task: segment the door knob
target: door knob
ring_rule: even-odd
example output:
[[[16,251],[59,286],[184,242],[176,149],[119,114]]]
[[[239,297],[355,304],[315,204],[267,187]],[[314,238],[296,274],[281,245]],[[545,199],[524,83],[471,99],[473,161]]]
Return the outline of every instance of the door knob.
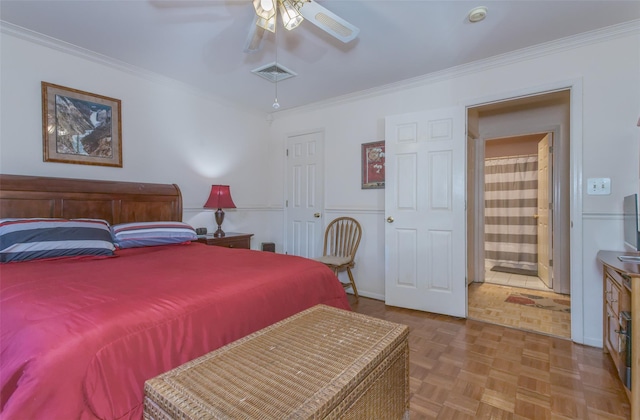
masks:
[[[320,218],[321,214],[319,213],[314,213],[314,217],[316,218]]]
[[[390,216],[389,217],[388,216],[386,220],[388,223],[392,223],[394,222],[394,218]]]

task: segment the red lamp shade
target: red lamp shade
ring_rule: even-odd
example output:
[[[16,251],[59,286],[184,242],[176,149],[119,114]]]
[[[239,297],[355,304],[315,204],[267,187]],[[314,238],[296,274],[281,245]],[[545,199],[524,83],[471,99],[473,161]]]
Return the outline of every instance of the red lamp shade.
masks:
[[[218,210],[215,213],[215,218],[218,228],[213,237],[224,237],[225,235],[221,228],[224,218],[224,213],[221,208],[237,208],[231,197],[229,185],[212,185],[210,195],[207,201],[204,205],[204,208],[213,208]]]
[[[237,208],[233,201],[230,192],[230,187],[227,185],[212,185],[210,195],[207,201],[204,205],[204,208],[212,208],[216,209],[229,208]]]

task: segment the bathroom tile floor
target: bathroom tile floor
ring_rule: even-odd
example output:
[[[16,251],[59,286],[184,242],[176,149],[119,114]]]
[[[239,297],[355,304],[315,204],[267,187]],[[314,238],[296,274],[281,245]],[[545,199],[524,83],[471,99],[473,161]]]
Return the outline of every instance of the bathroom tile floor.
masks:
[[[491,271],[488,267],[485,271],[485,282],[494,284],[538,290],[551,291],[542,281],[539,277],[522,275]]]

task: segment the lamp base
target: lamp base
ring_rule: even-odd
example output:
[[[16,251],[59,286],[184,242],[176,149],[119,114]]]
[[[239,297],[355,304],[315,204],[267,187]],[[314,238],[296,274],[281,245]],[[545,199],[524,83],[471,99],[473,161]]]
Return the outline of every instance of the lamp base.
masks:
[[[225,235],[221,228],[224,218],[224,212],[220,207],[215,213],[215,219],[218,227],[216,231],[213,235],[215,237],[224,237]]]

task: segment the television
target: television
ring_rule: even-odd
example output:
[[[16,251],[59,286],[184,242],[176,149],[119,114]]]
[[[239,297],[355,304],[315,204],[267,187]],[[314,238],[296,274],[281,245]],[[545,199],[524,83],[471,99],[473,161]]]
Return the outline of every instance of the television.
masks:
[[[623,206],[623,222],[624,240],[625,250],[636,252],[640,251],[639,213],[638,210],[638,194],[633,194],[624,197]],[[630,261],[640,261],[640,257],[627,259]],[[624,261],[621,257],[620,259]]]

